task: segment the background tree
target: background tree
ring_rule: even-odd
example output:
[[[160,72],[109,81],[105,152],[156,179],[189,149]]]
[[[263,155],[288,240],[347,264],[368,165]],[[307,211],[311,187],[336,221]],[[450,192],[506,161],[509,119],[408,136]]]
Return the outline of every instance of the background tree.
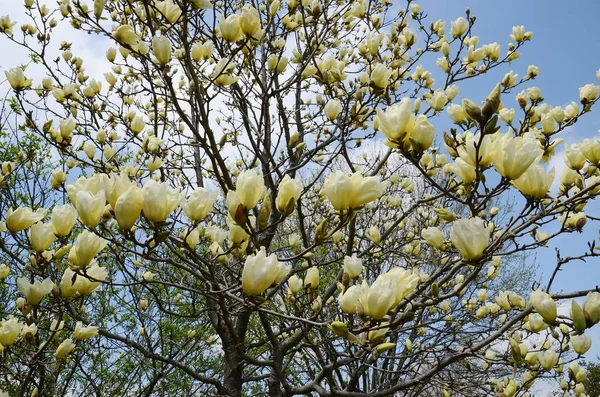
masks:
[[[559,193],[550,193],[555,171],[544,168],[561,142],[560,133],[594,108],[600,87],[592,83],[580,88],[579,101],[562,108],[545,103],[540,89],[528,85],[540,71],[531,65],[522,79],[510,71],[485,99],[457,101],[460,83],[515,61],[532,33],[515,26],[505,54],[497,43],[481,45],[473,32],[475,19],[470,12],[450,23],[429,21],[417,3],[306,1],[237,2],[196,0],[60,2],[56,9],[28,0],[24,3],[29,20],[17,29],[9,16],[0,19],[3,38],[30,51],[29,63],[5,71],[13,93],[9,101],[12,132],[1,137],[10,157],[3,159],[0,247],[8,266],[3,269],[2,324],[0,338],[3,360],[0,374],[10,395],[119,395],[258,395],[383,396],[400,395],[525,395],[536,379],[572,374],[566,390],[581,395],[585,376],[573,359],[588,351],[591,340],[585,331],[600,321],[600,294],[595,288],[557,293],[552,286],[559,271],[574,261],[597,256],[593,241],[579,256],[557,256],[556,271],[546,285],[533,284],[534,293],[514,284],[515,258],[527,258],[549,241],[590,226],[598,217],[583,212],[599,191],[600,140],[568,146]],[[54,43],[53,30],[68,25],[112,45],[105,55],[111,69],[94,76],[68,42]],[[557,302],[587,296],[583,308],[574,301],[569,316],[557,315]],[[363,154],[362,145],[371,142],[386,150]],[[441,71],[434,76],[424,65],[434,60]]]

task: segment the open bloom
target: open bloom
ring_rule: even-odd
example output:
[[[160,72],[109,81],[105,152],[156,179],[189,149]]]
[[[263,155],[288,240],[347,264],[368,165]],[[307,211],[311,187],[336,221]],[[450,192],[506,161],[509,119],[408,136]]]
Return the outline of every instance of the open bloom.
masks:
[[[54,283],[48,278],[42,281],[36,280],[31,284],[28,279],[24,277],[18,277],[17,280],[17,285],[22,295],[24,295],[29,305],[35,305],[39,304],[43,297],[50,293],[54,287]]]
[[[251,296],[258,295],[262,293],[274,283],[277,277],[279,269],[279,262],[277,256],[274,254],[267,256],[265,248],[263,247],[254,255],[249,255],[246,260],[242,273],[242,287],[245,294]]]
[[[379,177],[365,177],[357,172],[350,176],[341,171],[336,171],[327,177],[324,184],[324,193],[332,204],[336,210],[346,210],[349,208],[357,208],[380,197],[388,185],[380,181]]]
[[[18,232],[26,229],[35,223],[39,221],[45,217],[46,211],[42,209],[39,209],[35,212],[29,208],[25,207],[20,207],[15,210],[9,209],[6,215],[6,227],[12,232]]]
[[[87,295],[96,290],[103,281],[107,278],[108,272],[106,268],[98,266],[96,262],[92,260],[92,263],[86,268],[84,274],[83,272],[79,274],[68,268],[66,268],[61,281],[60,286],[62,294],[66,299],[74,296]]]
[[[396,295],[395,297],[394,306],[400,303],[402,299],[403,299],[415,289],[419,281],[419,276],[415,274],[409,270],[398,267],[396,267],[384,274],[387,277],[391,278],[396,284]]]
[[[473,134],[470,132],[466,132],[464,136],[464,144],[458,146],[457,151],[459,155],[465,162],[474,167],[478,164],[483,167],[488,167],[492,161],[492,138],[488,135],[484,135],[482,139],[481,134]]]
[[[144,215],[147,219],[153,222],[164,222],[170,214],[178,205],[180,201],[180,193],[179,189],[172,189],[167,182],[159,183],[152,179],[149,179],[142,189],[142,207]]]
[[[33,249],[37,252],[41,252],[49,248],[56,239],[56,237],[54,233],[54,229],[51,223],[36,222],[29,230],[29,238]]]
[[[529,167],[540,160],[544,152],[539,146],[534,136],[527,134],[522,137],[512,137],[512,134],[507,133],[494,140],[492,153],[493,165],[497,172],[503,176],[512,180],[517,179],[526,172]]]
[[[190,220],[197,222],[202,221],[210,212],[218,196],[218,192],[208,190],[200,187],[195,189],[187,200],[182,200],[181,207]]]
[[[585,104],[594,101],[598,96],[600,92],[600,87],[599,85],[591,84],[587,84],[584,86],[579,88],[579,93],[580,101]]]
[[[461,17],[460,17],[454,21],[451,22],[451,34],[453,38],[456,38],[464,34],[467,30],[469,26],[469,24],[465,18]]]
[[[538,289],[532,292],[530,300],[532,305],[537,312],[541,315],[545,322],[549,323],[553,323],[556,319],[557,313],[557,308],[556,304],[550,295]]]
[[[587,138],[579,145],[582,153],[590,163],[595,164],[600,163],[600,140],[596,139],[591,139]]]
[[[16,67],[9,70],[5,71],[5,75],[9,83],[13,89],[18,90],[31,87],[32,79],[27,79],[24,74],[23,69],[19,67]]]
[[[435,135],[435,129],[424,114],[417,117],[414,115],[410,98],[403,98],[400,102],[386,108],[385,113],[381,109],[377,109],[376,122],[381,132],[391,141],[385,144],[392,147],[407,146],[412,146],[415,150],[422,151],[428,149],[433,142]]]
[[[575,352],[580,355],[582,355],[586,353],[590,348],[592,343],[592,339],[588,336],[583,334],[584,335],[575,335],[571,336],[571,343]]]
[[[452,242],[458,250],[466,259],[473,260],[480,258],[484,251],[487,247],[491,233],[491,228],[485,225],[483,220],[478,217],[467,219],[463,219],[453,222],[450,234]]]
[[[0,345],[4,347],[11,346],[15,342],[21,331],[25,323],[20,322],[11,315],[7,320],[0,321]]]
[[[359,299],[365,314],[375,320],[381,320],[394,305],[396,301],[396,292],[397,284],[395,279],[384,274],[379,276],[378,276],[374,283],[367,289],[361,293]]]
[[[136,34],[133,28],[129,25],[120,25],[113,34],[113,38],[118,41],[122,43],[126,44],[130,46],[134,46],[140,41],[140,37]]]
[[[105,248],[108,243],[108,241],[86,230],[82,232],[78,235],[74,245],[71,247],[68,258],[71,266],[74,268],[85,268],[90,264],[95,255]]]
[[[59,236],[64,237],[68,235],[71,231],[77,219],[77,211],[72,205],[65,205],[55,206],[52,211],[51,222],[54,229],[54,233]]]
[[[531,167],[522,175],[517,179],[513,181],[514,186],[525,195],[531,197],[540,199],[545,197],[553,184],[555,175],[555,170],[553,167],[548,173],[542,166],[536,165]]]
[[[92,326],[84,327],[83,326],[82,322],[77,322],[76,325],[74,332],[74,336],[76,340],[85,340],[98,335],[98,329],[100,329],[96,326]]]
[[[384,135],[391,141],[398,141],[404,139],[406,135],[412,132],[415,118],[412,109],[412,104],[410,98],[403,98],[400,102],[386,108],[385,113],[381,109],[377,109],[377,116],[379,124],[379,128]]]
[[[393,72],[392,70],[387,68],[384,64],[378,63],[372,70],[370,76],[371,81],[375,87],[385,89],[388,85]]]

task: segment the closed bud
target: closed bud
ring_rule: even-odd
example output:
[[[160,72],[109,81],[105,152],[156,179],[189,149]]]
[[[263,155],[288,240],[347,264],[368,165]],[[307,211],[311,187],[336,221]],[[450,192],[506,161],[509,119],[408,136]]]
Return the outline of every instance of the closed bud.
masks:
[[[482,120],[482,111],[480,107],[473,101],[465,98],[462,102],[463,107],[467,115],[472,119],[479,122]]]
[[[335,321],[331,323],[329,327],[335,335],[343,337],[347,336],[349,331],[345,323],[339,321]]]

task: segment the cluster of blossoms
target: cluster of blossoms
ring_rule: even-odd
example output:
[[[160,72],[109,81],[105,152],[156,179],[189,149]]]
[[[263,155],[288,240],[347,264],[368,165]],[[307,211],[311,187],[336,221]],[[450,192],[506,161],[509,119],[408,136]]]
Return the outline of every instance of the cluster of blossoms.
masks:
[[[585,213],[600,190],[600,138],[564,146],[564,164],[555,190],[556,170],[547,166],[563,146],[562,132],[595,107],[600,93],[600,84],[581,86],[578,101],[562,107],[547,104],[536,86],[517,92],[513,109],[509,97],[541,72],[532,64],[522,78],[510,70],[481,103],[460,96],[459,81],[483,76],[488,70],[518,60],[520,48],[533,37],[523,26],[514,27],[504,56],[498,42],[482,44],[472,31],[476,19],[468,12],[448,25],[440,20],[426,25],[424,12],[413,0],[390,21],[391,2],[356,0],[347,4],[307,0],[274,0],[242,5],[205,0],[119,1],[94,0],[92,7],[79,1],[61,0],[54,12],[32,0],[25,0],[25,9],[35,23],[22,25],[23,41],[18,41],[11,18],[0,17],[0,34],[31,51],[34,65],[5,70],[18,125],[7,143],[32,142],[7,151],[0,178],[0,279],[10,306],[0,306],[0,348],[13,366],[44,374],[52,353],[57,383],[71,381],[64,368],[82,372],[80,388],[95,378],[84,371],[102,371],[106,364],[148,370],[148,393],[175,369],[203,386],[192,391],[181,381],[165,394],[199,393],[241,396],[245,383],[274,395],[354,395],[381,388],[387,395],[439,384],[444,395],[464,384],[451,384],[447,372],[457,363],[477,370],[488,391],[511,397],[526,394],[536,379],[546,376],[562,377],[567,364],[569,380],[560,384],[566,395],[584,396],[585,371],[574,360],[588,352],[592,342],[588,330],[600,321],[600,292],[595,288],[564,294],[554,293],[553,281],[533,288],[503,285],[515,255],[546,246],[598,219]],[[76,29],[103,37],[109,45],[103,76],[92,76],[71,42],[49,46],[59,17]],[[522,211],[493,206],[516,192]],[[18,391],[47,393],[14,376]],[[425,56],[436,53],[438,71],[426,70]],[[558,315],[558,304],[571,298],[569,315]],[[55,63],[37,62],[47,51],[57,54]],[[559,257],[556,272],[573,259]]]

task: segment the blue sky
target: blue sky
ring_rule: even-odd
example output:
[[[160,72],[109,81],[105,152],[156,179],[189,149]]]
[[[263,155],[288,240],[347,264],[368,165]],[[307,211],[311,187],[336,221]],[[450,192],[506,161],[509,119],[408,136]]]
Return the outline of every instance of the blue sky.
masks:
[[[574,100],[578,102],[578,88],[588,83],[599,83],[594,74],[600,67],[600,48],[596,35],[591,33],[600,12],[600,2],[590,0],[565,3],[561,1],[506,1],[424,0],[418,2],[433,21],[440,19],[447,21],[446,27],[449,32],[449,21],[465,15],[464,11],[468,6],[477,19],[473,34],[480,36],[480,44],[497,42],[501,45],[502,53],[506,53],[510,35],[513,25],[524,25],[527,30],[534,32],[533,39],[523,47],[520,58],[507,67],[490,74],[483,78],[461,84],[460,98],[468,97],[478,102],[486,96],[495,83],[499,81],[506,72],[512,69],[521,76],[525,75],[528,64],[534,64],[540,68],[540,74],[529,86],[539,86],[546,101],[554,106],[563,106]],[[588,241],[598,238],[598,225],[588,222],[584,232],[564,236],[547,248],[536,252],[540,279],[547,282],[556,262],[556,246],[561,250],[562,255],[580,254],[586,249]],[[586,262],[572,262],[563,269],[551,292],[570,291],[592,288],[600,283],[600,258],[591,258]],[[575,127],[559,135],[568,143],[580,142],[585,138],[597,137],[600,126],[600,108],[579,120]],[[600,355],[600,329],[596,328],[588,331],[594,342],[586,357],[591,360]],[[600,208],[597,200],[586,207],[586,213],[596,215]],[[516,92],[502,99],[507,107],[517,107],[513,99]]]

